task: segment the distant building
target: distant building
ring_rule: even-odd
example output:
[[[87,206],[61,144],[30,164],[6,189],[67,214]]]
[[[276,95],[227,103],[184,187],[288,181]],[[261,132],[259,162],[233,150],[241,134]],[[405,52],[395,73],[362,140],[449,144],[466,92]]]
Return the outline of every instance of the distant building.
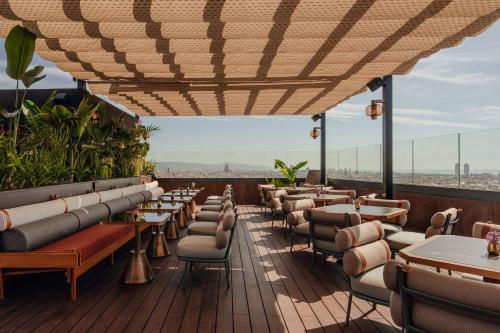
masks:
[[[224,173],[228,173],[230,172],[229,165],[230,164],[226,163],[224,165]]]
[[[457,177],[457,179],[460,175],[460,165],[461,164],[457,163],[455,165],[455,177]]]
[[[469,178],[470,174],[470,165],[467,163],[465,163],[464,166],[464,176],[465,178]]]

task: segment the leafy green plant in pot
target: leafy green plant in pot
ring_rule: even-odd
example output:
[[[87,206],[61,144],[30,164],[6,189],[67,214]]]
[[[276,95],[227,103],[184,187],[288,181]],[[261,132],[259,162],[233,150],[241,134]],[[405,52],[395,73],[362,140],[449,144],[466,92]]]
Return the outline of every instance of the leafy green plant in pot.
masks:
[[[296,183],[296,178],[297,172],[305,166],[306,166],[308,162],[306,161],[299,162],[298,164],[294,165],[287,166],[284,162],[278,159],[275,159],[274,168],[280,170],[287,183],[285,184],[289,186],[294,186]],[[283,185],[281,184],[277,184],[281,182],[280,181],[280,180],[273,179],[272,178],[271,183],[278,187]]]

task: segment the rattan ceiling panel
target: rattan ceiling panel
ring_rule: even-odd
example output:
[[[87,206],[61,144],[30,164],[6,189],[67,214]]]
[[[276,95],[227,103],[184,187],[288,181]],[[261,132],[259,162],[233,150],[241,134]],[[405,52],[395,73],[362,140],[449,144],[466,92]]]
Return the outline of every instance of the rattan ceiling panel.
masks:
[[[312,114],[324,111],[364,90],[368,81],[379,76],[408,73],[420,58],[429,56],[441,49],[458,45],[465,37],[477,35],[500,17],[500,0],[252,0],[6,0],[0,2],[0,35],[5,36],[14,25],[23,25],[38,35],[36,47],[39,54],[76,78],[88,81],[91,90],[124,105],[140,115],[191,115]]]

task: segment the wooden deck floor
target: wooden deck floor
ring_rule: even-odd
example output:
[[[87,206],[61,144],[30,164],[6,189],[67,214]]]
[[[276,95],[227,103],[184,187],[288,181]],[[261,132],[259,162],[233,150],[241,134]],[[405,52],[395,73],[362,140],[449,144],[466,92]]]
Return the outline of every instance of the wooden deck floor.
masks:
[[[293,253],[289,253],[289,239],[285,239],[281,227],[270,229],[270,217],[264,218],[259,209],[253,206],[239,206],[240,217],[233,243],[232,260],[232,287],[227,290],[223,272],[219,266],[197,266],[194,271],[194,278],[190,288],[183,290],[180,285],[183,268],[175,256],[175,241],[169,244],[173,255],[163,259],[150,260],[157,275],[153,282],[143,286],[124,286],[119,280],[126,259],[125,250],[118,258],[114,266],[104,261],[80,280],[78,301],[71,302],[63,274],[54,273],[11,279],[6,282],[6,300],[0,303],[0,332],[24,331],[51,332],[141,332],[175,331],[192,332],[283,332],[287,331],[338,332],[397,332],[391,319],[388,308],[378,306],[376,311],[370,312],[371,306],[366,302],[355,299],[351,314],[353,319],[347,329],[344,325],[348,294],[346,283],[343,279],[339,267],[329,261],[326,265],[318,261],[314,274],[310,274],[310,253],[305,244],[297,244]]]

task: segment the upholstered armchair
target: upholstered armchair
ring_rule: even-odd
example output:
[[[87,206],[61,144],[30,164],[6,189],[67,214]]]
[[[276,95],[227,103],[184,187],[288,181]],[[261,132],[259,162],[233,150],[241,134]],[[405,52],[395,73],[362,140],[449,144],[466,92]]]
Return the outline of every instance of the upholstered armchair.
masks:
[[[267,201],[269,202],[272,216],[272,228],[274,225],[274,221],[276,214],[283,213],[282,208],[282,204],[280,200],[280,196],[284,195],[288,195],[287,194],[286,190],[281,189],[279,190],[271,190],[267,191],[266,198]]]
[[[307,198],[296,200],[284,200],[283,205],[283,211],[286,212],[286,221],[288,226],[291,239],[290,252],[292,252],[293,248],[294,241],[296,236],[300,236],[308,240],[308,245],[310,244],[309,229],[309,224],[305,218],[303,214],[304,210],[311,209],[315,207],[314,200]]]
[[[359,198],[361,205],[374,206],[378,206],[396,208],[401,208],[406,209],[408,212],[410,208],[410,202],[407,200],[395,200],[379,199],[371,198],[369,194],[368,196],[360,196]],[[407,214],[403,214],[395,218],[389,219],[381,224],[383,225],[385,234],[388,235],[398,232],[403,231],[403,227],[407,222]]]
[[[342,258],[343,252],[338,249],[335,237],[339,229],[361,224],[361,217],[358,212],[348,213],[329,212],[321,209],[313,208],[304,211],[304,217],[309,223],[309,232],[313,247],[312,254],[311,271],[313,271],[315,261],[316,253],[321,253],[326,263],[326,256],[332,256],[337,259]]]
[[[478,222],[474,223],[472,231],[472,237],[484,239],[489,231],[496,231],[500,232],[500,225],[494,224],[490,221],[486,222]]]
[[[205,211],[198,213],[195,218],[195,221],[188,225],[187,232],[188,235],[198,235],[215,236],[217,227],[219,223],[228,223],[224,220],[231,219],[235,219],[236,215],[234,211],[231,206],[227,205],[224,209],[219,212]]]
[[[468,280],[442,274],[418,267],[405,265],[396,261],[389,261],[384,268],[384,281],[388,289],[392,291],[390,298],[390,310],[393,321],[403,328],[404,332],[421,332],[466,333],[471,332],[492,333],[500,331],[500,285]]]
[[[339,252],[343,252],[343,269],[348,277],[349,291],[349,295],[346,319],[346,324],[348,326],[353,296],[372,303],[375,310],[377,304],[388,306],[390,298],[390,292],[386,287],[384,283],[384,266],[390,259],[391,254],[388,244],[383,240],[384,232],[382,224],[378,221],[372,221],[343,229],[338,231],[335,238],[336,247]]]
[[[261,201],[261,213],[264,206],[264,213],[266,213],[268,208],[272,207],[271,206],[270,202],[267,198],[267,192],[269,191],[276,190],[275,186],[271,184],[259,184],[258,187],[259,192]]]
[[[454,208],[450,208],[444,211],[435,213],[430,219],[431,226],[426,230],[425,234],[416,232],[404,231],[390,234],[386,236],[386,240],[390,247],[394,257],[395,253],[404,248],[430,237],[434,235],[447,235],[451,234],[455,225],[459,222],[459,218],[462,211],[461,209]]]
[[[321,184],[321,174],[320,170],[308,170],[308,172],[306,176],[305,182],[299,185],[305,186],[303,185],[317,185]]]

